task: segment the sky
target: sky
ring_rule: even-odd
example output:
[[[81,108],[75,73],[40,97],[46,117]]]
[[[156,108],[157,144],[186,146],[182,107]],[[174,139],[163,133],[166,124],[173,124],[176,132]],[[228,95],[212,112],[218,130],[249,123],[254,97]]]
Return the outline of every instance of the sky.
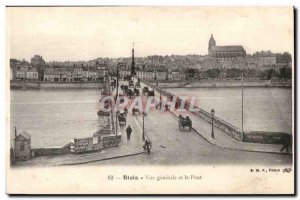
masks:
[[[89,60],[101,57],[130,57],[133,41],[135,45],[135,54],[139,57],[151,55],[177,55],[198,54],[205,55],[208,51],[208,42],[210,35],[214,35],[217,45],[242,45],[248,54],[263,50],[270,50],[274,52],[293,52],[294,37],[293,22],[293,7],[287,7],[159,7],[7,7],[6,11],[7,21],[7,57],[30,60],[35,54],[39,54],[47,61],[68,61]]]

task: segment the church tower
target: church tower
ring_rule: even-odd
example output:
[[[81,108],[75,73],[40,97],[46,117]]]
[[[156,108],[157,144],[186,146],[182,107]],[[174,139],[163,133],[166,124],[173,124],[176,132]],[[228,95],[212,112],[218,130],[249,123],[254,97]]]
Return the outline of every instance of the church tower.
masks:
[[[132,77],[136,75],[135,69],[135,65],[134,52],[134,44],[133,42],[132,54],[132,58],[131,71],[131,75]]]
[[[208,46],[208,54],[211,55],[211,48],[212,46],[216,46],[216,42],[214,38],[213,39],[213,34],[211,34],[211,35]]]

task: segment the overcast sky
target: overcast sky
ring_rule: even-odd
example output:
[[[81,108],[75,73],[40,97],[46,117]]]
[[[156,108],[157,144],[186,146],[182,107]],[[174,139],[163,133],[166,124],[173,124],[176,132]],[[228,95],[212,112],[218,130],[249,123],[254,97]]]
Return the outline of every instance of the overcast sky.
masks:
[[[255,8],[241,8],[233,7],[229,8],[179,7],[92,7],[80,8],[76,7],[60,8],[56,7],[40,8],[15,8],[9,7],[7,11],[7,35],[8,57],[28,60],[36,54],[42,55],[46,61],[65,61],[88,60],[100,57],[126,57],[131,56],[132,41],[135,43],[136,56],[165,55],[207,54],[210,34],[214,35],[217,45],[243,45],[247,53],[251,53],[262,50],[270,50],[274,52],[293,52],[293,7],[269,8],[265,7]]]

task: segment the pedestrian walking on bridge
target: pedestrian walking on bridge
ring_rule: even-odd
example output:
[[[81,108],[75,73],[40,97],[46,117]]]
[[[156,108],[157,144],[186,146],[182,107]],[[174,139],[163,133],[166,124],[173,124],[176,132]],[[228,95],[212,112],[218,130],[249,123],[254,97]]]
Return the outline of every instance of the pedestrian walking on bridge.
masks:
[[[130,140],[130,135],[131,137],[132,130],[130,126],[129,124],[126,130],[127,136],[127,140]]]
[[[152,145],[150,140],[148,139],[146,139],[143,147],[145,151],[146,149],[149,156],[150,153],[150,150]]]
[[[286,134],[286,135],[281,136],[281,140],[283,147],[279,150],[282,152],[285,148],[286,150],[286,151],[289,155],[290,151],[291,148],[292,150],[292,139],[291,135]]]

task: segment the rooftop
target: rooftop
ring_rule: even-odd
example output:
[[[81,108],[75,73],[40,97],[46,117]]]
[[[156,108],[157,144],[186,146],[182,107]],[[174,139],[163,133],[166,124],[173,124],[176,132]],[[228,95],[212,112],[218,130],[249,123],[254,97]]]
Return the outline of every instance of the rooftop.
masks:
[[[21,67],[18,71],[23,72],[27,72],[29,70],[25,67]]]
[[[31,137],[31,135],[24,131],[20,133],[20,135],[19,133],[15,139],[20,136],[22,136],[26,139],[29,140]]]
[[[36,68],[34,67],[30,69],[29,72],[37,72]]]
[[[244,50],[243,46],[239,45],[234,45],[232,46],[212,46],[211,49],[212,51],[217,52],[222,52],[231,51],[229,52],[234,51],[244,51],[242,52],[246,51]]]

